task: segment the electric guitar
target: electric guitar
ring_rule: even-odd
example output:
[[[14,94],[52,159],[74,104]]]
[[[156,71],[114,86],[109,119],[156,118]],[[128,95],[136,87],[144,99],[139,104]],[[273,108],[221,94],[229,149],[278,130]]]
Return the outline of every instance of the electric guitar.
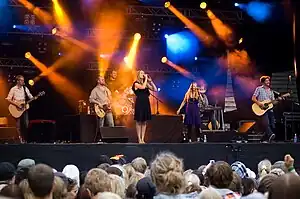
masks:
[[[101,107],[97,104],[94,104],[94,106],[95,114],[100,118],[105,118],[103,117],[107,114],[106,113],[111,111],[111,106],[109,105],[103,105],[103,107]]]
[[[45,93],[44,91],[40,92],[39,92],[38,96],[37,94],[36,96],[25,103],[24,101],[16,101],[15,103],[19,105],[17,106],[13,104],[10,104],[8,108],[10,113],[12,116],[12,117],[16,118],[16,119],[21,117],[24,112],[30,108],[29,103],[30,103],[35,100],[44,95],[45,95]]]
[[[252,110],[257,116],[261,116],[265,114],[266,112],[274,107],[274,104],[278,103],[280,100],[276,99],[278,100],[265,100],[260,103],[263,103],[263,107],[261,107],[255,103],[254,102],[252,106]],[[280,96],[283,97],[289,97],[290,95],[290,93],[286,93],[286,94]]]

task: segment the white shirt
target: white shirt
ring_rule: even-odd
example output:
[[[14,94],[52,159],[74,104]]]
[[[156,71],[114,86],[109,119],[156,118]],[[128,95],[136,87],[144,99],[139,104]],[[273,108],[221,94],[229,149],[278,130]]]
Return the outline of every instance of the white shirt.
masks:
[[[110,104],[111,92],[106,86],[97,85],[92,91],[89,98],[90,103],[100,103],[100,105],[106,105]]]
[[[8,95],[6,99],[9,99],[15,101],[25,101],[25,96],[24,87],[18,87],[17,85],[13,87],[10,90]],[[28,88],[26,86],[25,88],[26,92],[30,100],[31,99],[33,98],[33,97]]]

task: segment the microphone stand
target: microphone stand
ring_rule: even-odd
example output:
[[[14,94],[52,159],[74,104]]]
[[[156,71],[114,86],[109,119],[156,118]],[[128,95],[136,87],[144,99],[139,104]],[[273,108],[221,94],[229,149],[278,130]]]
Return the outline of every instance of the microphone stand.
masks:
[[[159,112],[159,101],[161,103],[165,103],[162,101],[156,96],[150,92],[150,94],[156,101],[156,115],[157,115],[161,114]]]

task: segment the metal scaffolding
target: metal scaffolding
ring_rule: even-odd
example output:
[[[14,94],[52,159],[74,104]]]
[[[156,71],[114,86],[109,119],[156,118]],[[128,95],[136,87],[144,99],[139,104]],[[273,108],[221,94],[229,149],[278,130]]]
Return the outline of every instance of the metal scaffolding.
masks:
[[[177,18],[171,11],[164,7],[150,6],[149,6],[127,5],[125,12],[127,15],[136,16],[163,17],[170,18]],[[219,17],[222,21],[227,22],[238,24],[241,24],[244,19],[243,14],[243,12],[238,10],[213,10],[214,14]],[[205,10],[200,9],[182,8],[178,8],[179,11],[185,16],[191,19],[195,19],[208,21],[207,13],[206,15]],[[23,7],[22,3],[21,5],[17,0],[10,0],[10,4],[8,4],[12,7]],[[42,8],[51,10],[51,6],[43,6],[45,7],[40,7]]]
[[[172,12],[167,9],[163,7],[143,6],[135,6],[129,5],[126,10],[126,14],[134,16],[146,16],[159,17],[178,18]],[[242,11],[234,10],[236,11],[220,10],[213,10],[214,14],[220,18],[223,22],[229,22],[237,24],[241,24],[244,19]],[[205,10],[201,9],[179,8],[178,10],[185,16],[188,18],[193,19],[197,19],[203,21],[203,20],[207,21],[211,21],[210,20],[205,12]]]
[[[28,68],[32,69],[36,68],[33,63],[29,60],[27,59],[11,58],[1,58],[0,56],[0,68]]]

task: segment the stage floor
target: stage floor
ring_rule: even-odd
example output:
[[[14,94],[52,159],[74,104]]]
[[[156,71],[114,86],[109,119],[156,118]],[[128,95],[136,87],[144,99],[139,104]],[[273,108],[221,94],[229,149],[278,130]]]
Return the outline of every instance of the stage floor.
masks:
[[[67,164],[75,164],[82,170],[87,170],[98,165],[98,159],[100,155],[105,154],[111,156],[118,154],[124,154],[129,162],[134,158],[140,156],[144,157],[148,162],[152,160],[156,154],[162,151],[170,151],[184,159],[185,167],[194,169],[199,167],[201,165],[206,164],[211,160],[223,160],[231,163],[236,160],[242,161],[255,172],[257,171],[257,165],[262,159],[267,158],[274,162],[283,159],[284,155],[288,153],[292,155],[295,158],[296,168],[299,168],[300,164],[300,155],[299,150],[300,144],[288,143],[260,144],[211,143],[193,143],[171,144],[120,144],[116,143],[112,144],[92,144],[0,144],[0,162],[7,161],[17,164],[20,159],[27,158],[31,158],[35,159],[37,163],[45,163],[50,165],[59,171]]]

